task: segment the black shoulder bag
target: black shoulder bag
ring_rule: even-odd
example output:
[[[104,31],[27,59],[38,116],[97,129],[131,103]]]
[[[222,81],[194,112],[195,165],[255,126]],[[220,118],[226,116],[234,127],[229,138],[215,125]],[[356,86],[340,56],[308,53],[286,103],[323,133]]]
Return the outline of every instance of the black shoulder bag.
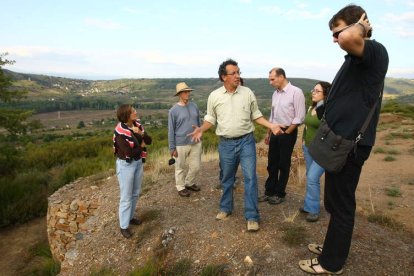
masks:
[[[311,143],[308,150],[313,159],[328,172],[333,173],[337,173],[341,171],[345,164],[348,156],[352,149],[356,150],[357,143],[362,139],[364,134],[373,115],[380,98],[381,98],[382,92],[374,105],[371,109],[364,123],[359,131],[357,136],[355,139],[351,140],[346,139],[339,135],[336,135],[330,128],[325,119],[325,114],[324,114],[314,139]]]

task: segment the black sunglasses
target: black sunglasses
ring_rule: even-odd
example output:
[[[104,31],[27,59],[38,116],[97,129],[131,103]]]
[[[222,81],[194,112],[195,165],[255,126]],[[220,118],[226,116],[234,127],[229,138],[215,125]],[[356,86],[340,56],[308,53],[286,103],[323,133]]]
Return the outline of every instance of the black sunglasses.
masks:
[[[340,33],[349,28],[355,25],[357,23],[352,23],[354,24],[351,24],[345,27],[340,30],[333,33],[332,36],[337,39],[338,39]]]

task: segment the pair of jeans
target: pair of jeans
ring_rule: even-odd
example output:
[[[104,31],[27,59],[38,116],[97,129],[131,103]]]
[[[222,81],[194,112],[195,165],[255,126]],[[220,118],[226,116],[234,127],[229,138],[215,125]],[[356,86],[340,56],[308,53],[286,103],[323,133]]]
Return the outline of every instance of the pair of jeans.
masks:
[[[334,272],[339,271],[343,266],[348,256],[352,238],[355,216],[356,203],[355,194],[363,164],[369,157],[372,147],[370,146],[357,146],[356,153],[352,151],[348,156],[346,163],[342,170],[338,173],[334,173],[325,172],[325,189],[324,198],[325,208],[330,214],[330,219],[323,247],[322,254],[318,257],[318,261],[324,269]]]
[[[116,172],[120,188],[119,218],[120,228],[125,229],[129,228],[129,222],[134,216],[136,206],[141,189],[143,178],[143,165],[141,159],[137,160],[132,160],[131,162],[127,162],[124,160],[118,158],[116,161]]]
[[[304,144],[302,145],[306,166],[306,191],[304,203],[304,210],[312,214],[320,214],[320,178],[324,172],[324,168],[323,168],[315,162],[310,154],[309,154],[307,146]]]
[[[251,221],[259,221],[260,217],[258,207],[258,191],[256,169],[256,145],[253,134],[251,133],[237,140],[228,139],[221,137],[219,145],[219,152],[220,162],[223,174],[222,180],[223,192],[220,202],[220,210],[229,214],[233,212],[233,185],[235,181],[235,177],[238,164],[240,164],[244,178],[244,211],[245,219]]]
[[[199,171],[201,162],[202,144],[203,143],[199,142],[198,143],[180,146],[176,146],[177,155],[175,166],[175,173],[176,187],[178,191],[184,190],[186,186],[190,186],[195,184],[195,179]],[[186,167],[187,162],[188,164],[188,170],[187,175],[185,175]]]
[[[275,135],[271,134],[269,142],[268,161],[267,172],[268,170],[268,177],[265,184],[265,195],[269,196],[273,196],[275,195],[283,199],[286,195],[286,192],[285,192],[289,176],[291,163],[291,158],[294,147],[297,137],[297,127],[292,133],[288,134]]]

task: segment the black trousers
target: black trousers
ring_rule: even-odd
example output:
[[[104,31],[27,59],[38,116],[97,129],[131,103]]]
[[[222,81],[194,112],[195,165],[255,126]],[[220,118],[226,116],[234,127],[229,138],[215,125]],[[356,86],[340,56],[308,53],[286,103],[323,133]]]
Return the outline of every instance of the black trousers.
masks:
[[[284,198],[286,194],[285,191],[289,176],[291,163],[291,157],[293,150],[295,144],[297,139],[297,127],[292,133],[279,135],[276,136],[272,134],[269,141],[268,162],[267,170],[268,172],[268,177],[265,184],[265,195],[269,196],[273,196],[275,195],[279,197]]]
[[[347,162],[341,172],[334,174],[325,171],[325,185],[324,200],[325,208],[330,214],[330,219],[323,247],[322,253],[318,258],[321,266],[329,271],[336,272],[342,268],[348,256],[350,248],[354,225],[356,204],[355,194],[363,164],[369,157],[372,147],[370,146],[358,146],[355,155],[352,151],[348,157]]]

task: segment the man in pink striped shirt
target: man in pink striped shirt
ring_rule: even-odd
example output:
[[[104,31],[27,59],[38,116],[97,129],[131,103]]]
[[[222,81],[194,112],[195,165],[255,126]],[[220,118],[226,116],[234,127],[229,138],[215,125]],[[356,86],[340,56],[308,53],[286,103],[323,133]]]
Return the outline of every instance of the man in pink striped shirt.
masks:
[[[269,204],[279,204],[284,201],[286,194],[285,190],[288,181],[291,163],[291,157],[297,137],[297,127],[303,123],[305,115],[305,100],[304,95],[301,89],[291,84],[286,78],[285,71],[281,68],[272,68],[269,73],[269,83],[277,90],[273,93],[272,100],[272,107],[269,122],[286,126],[284,127],[276,135],[268,131],[264,142],[269,145],[267,170],[269,175],[265,184],[265,194],[259,198],[259,202],[268,201]]]

